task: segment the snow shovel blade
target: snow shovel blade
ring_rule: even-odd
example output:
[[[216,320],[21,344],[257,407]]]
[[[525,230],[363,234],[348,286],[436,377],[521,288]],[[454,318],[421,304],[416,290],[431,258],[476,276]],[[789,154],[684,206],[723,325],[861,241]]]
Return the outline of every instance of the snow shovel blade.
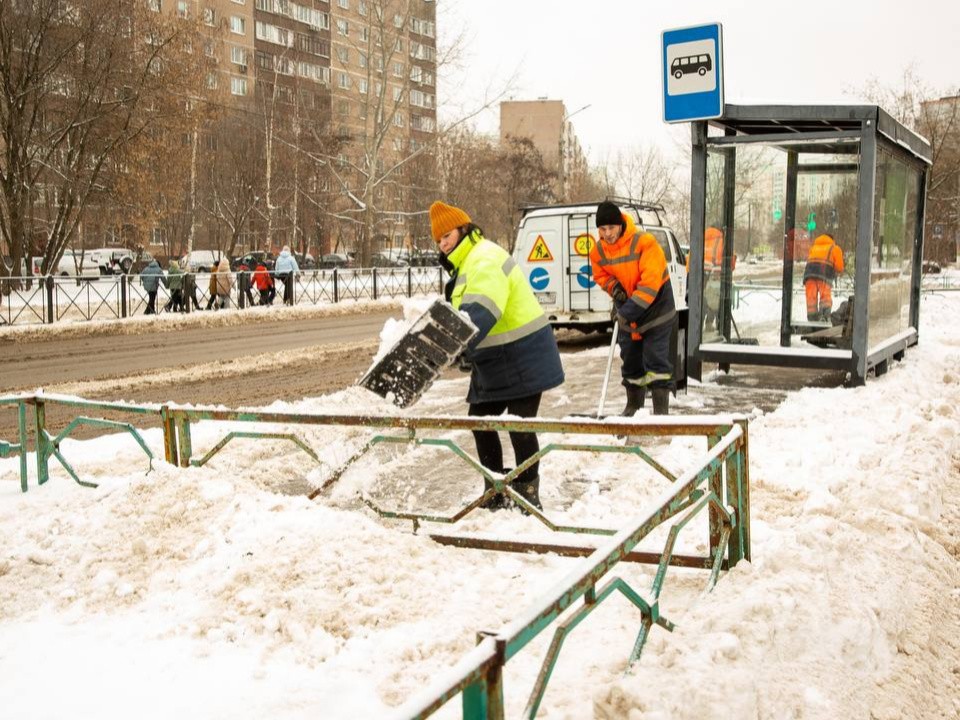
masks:
[[[404,408],[416,402],[433,383],[445,368],[454,362],[458,355],[465,350],[469,342],[478,332],[476,327],[444,301],[436,300],[411,326],[407,332],[375,363],[359,381],[360,385]]]

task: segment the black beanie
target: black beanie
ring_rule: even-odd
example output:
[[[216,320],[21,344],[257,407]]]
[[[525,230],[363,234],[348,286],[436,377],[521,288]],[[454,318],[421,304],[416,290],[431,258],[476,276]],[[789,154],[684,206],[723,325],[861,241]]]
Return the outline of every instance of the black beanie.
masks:
[[[605,225],[617,225],[624,226],[625,224],[619,207],[615,204],[605,200],[598,205],[596,213],[596,225],[598,228]]]

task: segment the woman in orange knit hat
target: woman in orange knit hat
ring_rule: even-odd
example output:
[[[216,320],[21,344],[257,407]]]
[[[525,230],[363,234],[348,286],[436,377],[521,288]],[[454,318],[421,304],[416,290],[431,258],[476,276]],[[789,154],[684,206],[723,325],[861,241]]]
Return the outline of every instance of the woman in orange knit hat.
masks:
[[[434,202],[430,208],[431,230],[440,251],[441,262],[452,277],[446,291],[447,300],[458,310],[467,313],[479,332],[469,345],[465,355],[471,369],[471,380],[467,398],[470,416],[494,416],[506,412],[523,418],[537,415],[543,392],[559,386],[565,378],[556,341],[551,327],[527,280],[506,250],[486,238],[465,211],[442,202]],[[497,473],[504,473],[502,448],[498,433],[490,431],[474,431],[480,464]],[[536,508],[542,508],[539,497],[539,463],[534,463],[511,482],[511,486]],[[510,433],[516,464],[521,464],[539,451],[537,435],[530,433]],[[501,495],[485,501],[484,507],[495,509],[509,505]]]

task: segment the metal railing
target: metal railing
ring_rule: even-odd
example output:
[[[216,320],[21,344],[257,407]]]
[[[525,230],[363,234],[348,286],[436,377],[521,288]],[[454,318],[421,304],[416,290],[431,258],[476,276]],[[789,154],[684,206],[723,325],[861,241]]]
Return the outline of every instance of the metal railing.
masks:
[[[145,314],[149,298],[138,274],[86,278],[47,276],[0,277],[0,325],[51,324],[65,320],[119,319]],[[350,300],[371,300],[442,293],[445,277],[441,267],[406,267],[401,268],[341,269],[301,271],[294,276],[288,304],[316,306]],[[252,283],[252,272],[231,272],[230,306],[242,309],[260,304],[260,294]],[[196,273],[194,298],[184,297],[183,313],[211,308],[210,273]],[[178,310],[170,306],[171,291],[161,283],[156,300],[156,312]],[[284,305],[286,289],[282,276],[270,272],[275,284],[276,296],[270,304]]]
[[[628,660],[631,665],[639,659],[653,625],[672,631],[675,624],[661,613],[660,596],[671,566],[707,570],[706,589],[712,589],[721,572],[750,557],[749,445],[747,420],[739,417],[652,417],[648,419],[608,418],[602,421],[579,418],[510,420],[500,418],[385,416],[224,410],[220,408],[90,401],[69,396],[25,394],[0,398],[0,408],[16,406],[19,443],[0,443],[0,458],[19,453],[22,491],[28,491],[28,409],[33,410],[34,450],[38,486],[50,481],[50,463],[56,460],[74,481],[87,487],[95,484],[78,476],[59,446],[77,428],[84,425],[127,432],[147,457],[148,473],[155,456],[133,424],[79,414],[54,436],[47,428],[46,408],[53,405],[91,411],[157,418],[162,428],[165,461],[183,468],[206,465],[233,440],[288,440],[317,464],[321,455],[292,429],[319,426],[367,428],[372,434],[334,468],[308,497],[315,498],[333,486],[358,460],[382,443],[439,447],[487,479],[491,486],[451,516],[382,510],[364,496],[363,501],[382,517],[413,521],[415,529],[426,523],[454,523],[498,494],[506,496],[536,520],[557,532],[604,537],[600,545],[530,542],[494,537],[428,534],[441,544],[506,551],[550,553],[583,559],[514,620],[498,630],[479,631],[477,647],[462,658],[446,675],[393,713],[396,718],[427,718],[455,696],[461,696],[463,718],[504,718],[503,676],[507,662],[549,628],[554,631],[522,716],[532,718],[538,713],[567,636],[609,597],[622,594],[639,614],[639,628]],[[511,481],[536,461],[555,452],[622,453],[633,456],[655,470],[669,483],[642,512],[619,529],[564,526],[556,523],[512,488]],[[484,467],[452,440],[451,432],[476,431],[529,432],[559,437],[509,474],[498,474]],[[706,438],[707,450],[688,470],[675,474],[639,447],[644,439],[695,435]],[[700,514],[706,514],[707,551],[703,556],[677,553],[679,535]],[[648,594],[642,594],[614,572],[621,562],[655,563],[657,569]],[[195,460],[191,425],[202,422],[231,423],[228,433]],[[639,543],[670,522],[661,552],[638,551]],[[236,431],[235,424],[254,425],[249,431]],[[446,437],[420,437],[424,433],[447,433]],[[260,423],[272,426],[268,432],[255,426]]]

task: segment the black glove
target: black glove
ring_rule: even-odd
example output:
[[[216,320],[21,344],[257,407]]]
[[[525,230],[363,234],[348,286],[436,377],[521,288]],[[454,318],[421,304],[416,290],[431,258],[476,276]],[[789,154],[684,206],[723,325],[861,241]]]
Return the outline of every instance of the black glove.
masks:
[[[458,369],[462,372],[471,373],[473,368],[471,361],[468,360],[465,353],[460,353],[462,354],[458,355],[455,361]]]
[[[618,307],[627,301],[629,297],[623,287],[619,282],[615,282],[613,288],[610,293],[615,305]]]

